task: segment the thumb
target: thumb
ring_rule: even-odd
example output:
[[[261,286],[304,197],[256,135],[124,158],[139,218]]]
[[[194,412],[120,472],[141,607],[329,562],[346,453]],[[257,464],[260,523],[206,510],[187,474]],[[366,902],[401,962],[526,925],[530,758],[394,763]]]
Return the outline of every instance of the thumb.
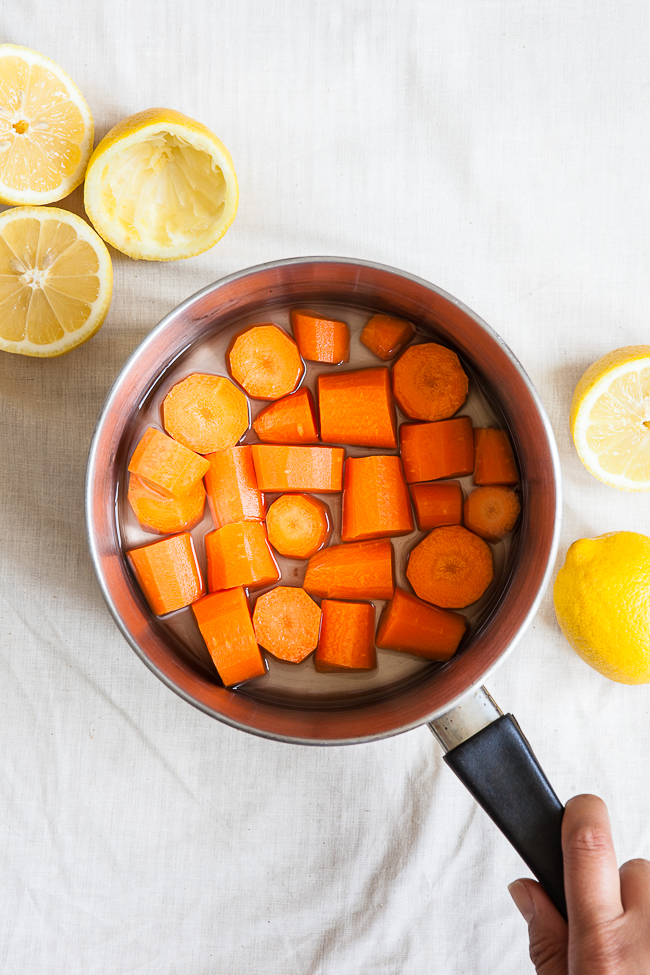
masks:
[[[527,923],[529,930],[530,956],[538,975],[567,975],[567,925],[541,886],[535,881],[528,879],[520,879],[511,884],[508,889],[518,909]]]

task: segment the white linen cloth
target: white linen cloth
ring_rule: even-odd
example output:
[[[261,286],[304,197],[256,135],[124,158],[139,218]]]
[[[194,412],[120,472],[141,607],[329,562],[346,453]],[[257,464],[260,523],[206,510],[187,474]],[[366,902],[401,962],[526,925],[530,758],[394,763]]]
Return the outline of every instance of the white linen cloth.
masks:
[[[185,297],[227,273],[268,260],[314,253],[372,259],[421,275],[463,300],[493,326],[517,354],[541,393],[559,441],[566,500],[560,560],[574,538],[622,529],[650,532],[648,498],[607,489],[583,470],[566,425],[573,386],[587,365],[612,347],[649,341],[650,255],[648,5],[640,0],[554,0],[520,5],[507,0],[373,0],[113,0],[109,3],[6,0],[0,12],[1,40],[37,48],[66,68],[88,98],[100,138],[118,119],[148,106],[171,106],[208,124],[233,152],[242,197],[236,222],[221,243],[199,258],[168,264],[134,262],[116,252],[113,307],[101,332],[80,350],[48,362],[0,354],[0,598],[0,970],[7,975],[520,975],[528,970],[526,927],[510,901],[505,885],[527,870],[442,761],[440,750],[426,728],[371,745],[317,749],[273,743],[227,728],[171,694],[137,659],[113,625],[94,578],[84,535],[83,492],[86,456],[98,410],[125,358],[158,320]],[[650,687],[616,686],[593,672],[572,653],[556,626],[549,592],[528,635],[488,682],[496,701],[516,715],[561,798],[592,790],[609,802],[620,860],[650,853],[648,762]],[[82,213],[79,189],[62,205]]]

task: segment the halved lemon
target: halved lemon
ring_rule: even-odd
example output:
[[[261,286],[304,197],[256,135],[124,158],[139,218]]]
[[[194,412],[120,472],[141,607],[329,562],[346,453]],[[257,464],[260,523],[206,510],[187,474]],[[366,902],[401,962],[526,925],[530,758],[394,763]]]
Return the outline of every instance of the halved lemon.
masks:
[[[61,200],[82,182],[93,144],[94,132],[93,118],[84,97],[71,79],[54,61],[31,49],[3,43],[0,47],[0,202],[11,204],[44,204]]]
[[[629,491],[650,491],[650,344],[620,348],[609,353],[590,366],[578,382],[572,399],[570,419],[571,431],[578,454],[585,467],[598,479],[616,488]]]
[[[0,212],[0,349],[8,352],[45,357],[58,356],[82,344],[95,334],[103,322],[110,306],[113,280],[111,259],[105,244],[86,222],[71,212],[53,207],[19,207]]]
[[[99,235],[131,258],[161,261],[192,257],[212,247],[225,233],[234,219],[238,204],[238,183],[230,154],[218,138],[202,124],[174,110],[155,108],[135,114],[118,123],[97,146],[89,162],[85,182],[85,209]]]

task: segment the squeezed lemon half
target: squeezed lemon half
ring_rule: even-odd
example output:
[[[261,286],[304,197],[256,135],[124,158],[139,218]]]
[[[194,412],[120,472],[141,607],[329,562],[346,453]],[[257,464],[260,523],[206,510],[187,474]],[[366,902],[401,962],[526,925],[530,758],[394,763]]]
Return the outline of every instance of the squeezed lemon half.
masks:
[[[110,256],[104,243],[88,224],[74,213],[54,207],[18,207],[0,213],[0,349],[8,352],[45,357],[58,356],[80,345],[94,335],[104,321],[111,302],[113,276]]]
[[[43,204],[57,201],[66,196],[82,182],[92,148],[94,133],[93,119],[84,97],[71,79],[55,62],[35,51],[18,45],[2,44],[0,48],[0,202],[11,204]]]
[[[133,258],[151,260],[171,260],[192,257],[212,247],[225,233],[234,219],[238,204],[238,185],[230,153],[216,136],[202,124],[173,110],[158,108],[140,112],[121,121],[100,142],[90,159],[85,180],[85,208],[98,233],[116,248]]]
[[[650,344],[620,348],[609,353],[590,366],[578,382],[572,399],[570,419],[571,431],[578,455],[585,466],[596,478],[616,488],[629,491],[650,491]]]

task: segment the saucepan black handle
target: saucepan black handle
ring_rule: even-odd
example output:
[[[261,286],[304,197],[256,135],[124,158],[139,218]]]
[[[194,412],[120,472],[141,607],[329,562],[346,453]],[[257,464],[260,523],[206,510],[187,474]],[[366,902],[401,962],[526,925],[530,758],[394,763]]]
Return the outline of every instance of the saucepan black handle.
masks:
[[[444,759],[511,843],[547,892],[560,912],[566,917],[561,840],[561,827],[564,809],[513,716],[506,713],[447,752]]]

